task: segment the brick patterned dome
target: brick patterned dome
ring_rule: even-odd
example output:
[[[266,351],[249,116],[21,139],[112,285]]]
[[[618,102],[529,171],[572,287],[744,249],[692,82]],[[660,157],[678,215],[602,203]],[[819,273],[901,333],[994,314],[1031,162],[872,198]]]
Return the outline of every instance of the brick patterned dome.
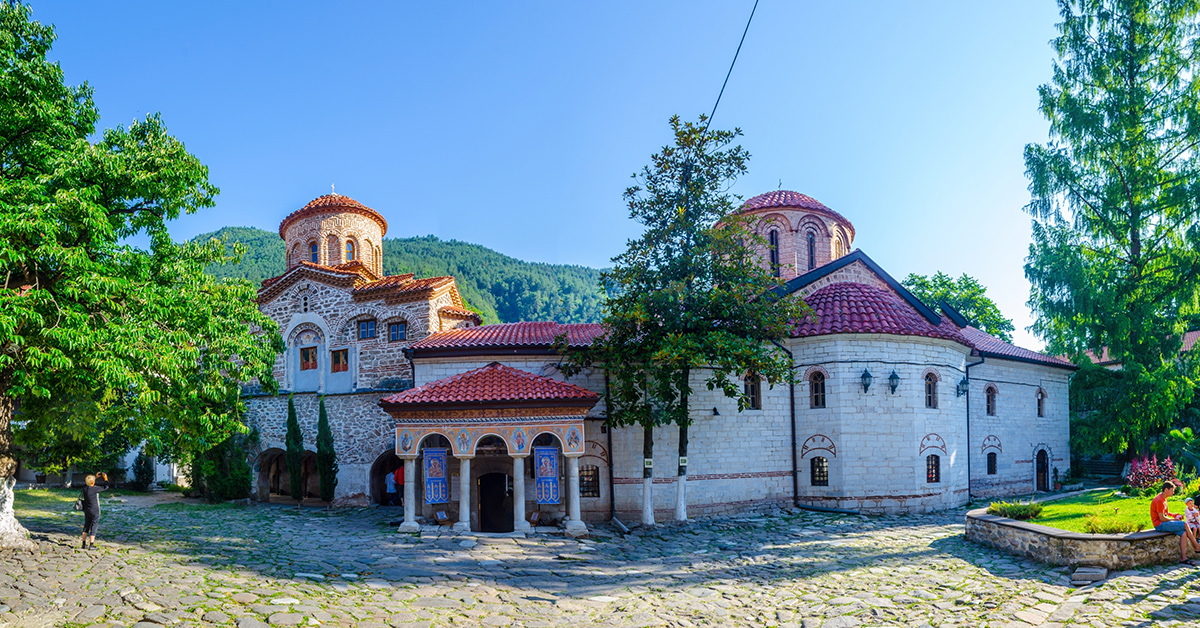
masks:
[[[739,210],[739,213],[747,213],[757,210],[779,208],[790,208],[815,211],[827,214],[845,226],[851,238],[856,234],[851,222],[839,213],[829,208],[810,196],[790,190],[777,190],[755,196],[747,200]]]
[[[286,239],[285,234],[286,228],[292,223],[305,217],[320,213],[327,213],[331,211],[341,211],[360,214],[372,219],[380,225],[381,235],[385,235],[387,231],[387,222],[380,213],[354,199],[344,195],[334,193],[317,197],[298,210],[285,217],[280,223],[279,230],[280,237]]]

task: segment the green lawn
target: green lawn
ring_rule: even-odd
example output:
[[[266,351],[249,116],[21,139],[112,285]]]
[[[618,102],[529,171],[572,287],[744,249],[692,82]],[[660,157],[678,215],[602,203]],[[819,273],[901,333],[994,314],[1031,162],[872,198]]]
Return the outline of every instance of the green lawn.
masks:
[[[1149,514],[1152,497],[1126,497],[1115,491],[1094,491],[1082,495],[1044,503],[1041,515],[1029,522],[1075,532],[1086,532],[1084,515],[1096,514],[1104,521],[1124,521],[1136,523],[1143,530],[1152,528]],[[1168,508],[1170,512],[1180,514],[1184,511],[1183,498],[1178,496],[1168,500]]]

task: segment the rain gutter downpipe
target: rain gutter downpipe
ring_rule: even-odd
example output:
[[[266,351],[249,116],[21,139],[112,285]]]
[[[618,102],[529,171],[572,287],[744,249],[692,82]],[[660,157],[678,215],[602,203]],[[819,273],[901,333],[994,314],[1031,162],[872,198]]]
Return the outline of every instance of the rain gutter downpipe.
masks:
[[[980,365],[984,363],[985,359],[981,352],[979,361],[967,364],[965,368],[965,376],[968,382],[968,388],[966,394],[966,426],[968,487],[968,502],[973,500],[971,468],[971,451],[973,448],[970,432],[970,371],[971,367]]]
[[[801,507],[799,499],[798,462],[796,439],[797,435],[795,393],[795,381],[789,382],[790,402],[791,446],[792,468],[793,500],[794,507]],[[772,338],[771,343],[789,356],[789,369],[794,371],[796,367],[793,352]]]

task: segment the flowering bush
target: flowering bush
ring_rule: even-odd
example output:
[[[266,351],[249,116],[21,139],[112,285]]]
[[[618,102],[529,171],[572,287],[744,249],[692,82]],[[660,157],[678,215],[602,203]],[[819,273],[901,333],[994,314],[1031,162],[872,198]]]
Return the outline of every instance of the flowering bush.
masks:
[[[1175,466],[1169,455],[1165,460],[1159,461],[1156,454],[1151,457],[1144,457],[1140,459],[1133,459],[1130,464],[1130,471],[1127,477],[1128,484],[1138,488],[1151,488],[1165,480],[1175,479]]]

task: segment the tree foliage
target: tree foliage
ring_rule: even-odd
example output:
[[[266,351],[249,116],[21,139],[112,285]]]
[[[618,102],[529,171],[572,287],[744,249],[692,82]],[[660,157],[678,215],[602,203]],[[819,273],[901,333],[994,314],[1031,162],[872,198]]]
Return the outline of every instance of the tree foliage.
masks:
[[[318,432],[316,442],[316,461],[320,482],[320,500],[327,502],[333,502],[337,482],[338,466],[333,434],[330,427],[323,395],[319,403],[319,409]]]
[[[600,315],[600,271],[582,266],[524,262],[499,253],[482,246],[453,240],[443,241],[433,236],[410,238],[388,238],[383,240],[384,272],[390,274],[412,273],[418,277],[450,275],[455,277],[461,294],[468,307],[480,314],[485,323],[549,320],[568,323],[598,322]],[[235,244],[241,244],[246,252],[239,261],[212,265],[208,270],[217,277],[249,279],[257,285],[264,279],[283,274],[285,267],[284,242],[273,232],[247,227],[228,227],[195,237],[193,243],[204,243],[216,238],[225,242],[232,254]]]
[[[288,412],[285,439],[285,464],[289,475],[291,496],[299,502],[303,501],[303,486],[301,472],[301,464],[304,451],[303,438],[299,425],[292,395],[288,397]]]
[[[986,294],[987,289],[974,278],[964,273],[957,280],[940,271],[931,276],[927,276],[911,273],[900,283],[922,302],[936,309],[941,302],[945,302],[964,316],[973,326],[1006,342],[1012,342],[1012,333],[1015,329],[1012,319],[1004,317],[997,306]]]
[[[155,457],[150,454],[144,446],[138,453],[133,463],[131,471],[132,476],[129,481],[130,486],[135,490],[144,492],[149,490],[155,479]]]
[[[1083,405],[1075,443],[1092,450],[1121,451],[1168,427],[1192,397],[1196,378],[1196,360],[1178,353],[1188,320],[1196,315],[1200,281],[1200,232],[1196,220],[1200,202],[1200,169],[1196,150],[1200,137],[1200,75],[1198,71],[1197,0],[1060,0],[1060,33],[1053,43],[1058,56],[1052,81],[1039,89],[1042,110],[1050,122],[1050,141],[1025,147],[1025,159],[1032,200],[1026,209],[1033,217],[1033,240],[1025,269],[1032,286],[1029,304],[1037,317],[1032,329],[1046,340],[1050,351],[1071,354],[1083,362],[1085,352],[1107,348],[1120,370],[1086,369],[1077,374],[1073,394]]]

